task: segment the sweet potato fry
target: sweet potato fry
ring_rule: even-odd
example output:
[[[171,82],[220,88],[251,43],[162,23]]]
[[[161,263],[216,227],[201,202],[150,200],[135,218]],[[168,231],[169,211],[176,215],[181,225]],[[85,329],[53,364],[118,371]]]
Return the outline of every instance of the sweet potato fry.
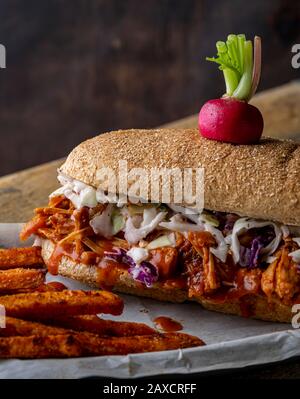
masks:
[[[12,294],[30,293],[33,292],[59,292],[68,289],[65,285],[59,282],[51,282],[49,283],[43,283],[37,287],[29,288],[25,288],[13,290],[0,291],[0,296]]]
[[[28,247],[26,248],[18,248],[0,249],[0,270],[10,269],[15,268],[35,268],[42,267],[44,264],[43,260],[41,256],[41,249],[38,247]]]
[[[40,285],[35,291],[42,292],[50,292],[48,291],[58,292],[63,291],[69,289],[62,283],[57,281],[53,281],[48,283]]]
[[[61,335],[65,335],[73,332],[70,330],[58,327],[54,327],[42,324],[42,323],[23,320],[15,318],[9,317],[5,317],[5,328],[0,328],[0,337],[23,336],[38,336]]]
[[[96,355],[100,356],[105,355],[125,355],[131,353],[139,353],[159,351],[179,349],[206,345],[203,341],[197,337],[182,333],[170,333],[150,335],[126,337],[111,337],[103,338],[91,334],[84,333],[78,334],[77,338],[85,349],[88,355]]]
[[[60,335],[64,335],[77,332],[75,331],[90,332],[97,335],[116,336],[123,336],[146,335],[157,334],[157,331],[146,325],[141,323],[122,322],[110,321],[100,319],[96,316],[80,316],[79,319],[79,324],[75,319],[78,317],[65,318],[66,321],[75,320],[75,323],[69,323],[70,325],[66,328],[43,324],[39,322],[28,321],[6,316],[5,320],[6,324],[5,328],[0,328],[0,336],[4,337],[15,336],[39,336]],[[84,326],[87,320],[87,327],[83,330],[78,330]],[[110,328],[111,323],[113,323],[113,329]],[[76,330],[72,328],[71,325],[75,326]],[[99,320],[99,325],[95,319],[94,318]],[[82,323],[80,319],[85,321]],[[62,322],[63,318],[60,319]]]
[[[53,335],[55,336],[38,337],[40,336],[17,337],[0,338],[0,358],[52,358],[75,357],[81,356],[84,353],[80,344],[73,335]]]
[[[35,337],[31,336],[25,337],[16,337],[0,338],[0,358],[50,358],[67,357],[90,356],[121,355],[125,355],[131,353],[139,353],[180,349],[205,345],[203,341],[199,338],[180,333],[157,334],[148,336],[118,337],[105,338],[86,333],[76,333],[78,334],[58,335],[52,335],[40,337]]]
[[[19,268],[21,269],[0,270],[0,292],[12,293],[19,290],[25,290],[37,288],[39,286],[44,282],[45,278],[46,271],[39,269],[25,269]]]
[[[100,319],[97,315],[82,315],[80,316],[65,316],[59,317],[52,319],[46,321],[46,324],[50,324],[56,326],[58,326],[76,331],[83,331],[92,333],[97,335],[106,336],[111,336],[122,337],[140,335],[147,335],[156,334],[157,331],[143,323],[129,322],[124,322]]]
[[[72,315],[87,314],[108,313],[115,315],[121,314],[123,310],[123,302],[121,298],[112,293],[104,291],[97,291],[65,290],[60,292],[37,292],[13,295],[8,295],[0,297],[0,304],[4,305],[6,310],[6,315],[23,319],[39,320],[48,319],[50,314],[52,317],[60,316],[65,314]]]

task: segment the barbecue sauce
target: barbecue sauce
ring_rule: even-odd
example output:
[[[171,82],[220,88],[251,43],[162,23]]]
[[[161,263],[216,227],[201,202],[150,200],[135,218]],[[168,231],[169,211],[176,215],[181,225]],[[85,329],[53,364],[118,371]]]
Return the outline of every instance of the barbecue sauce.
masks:
[[[183,329],[183,326],[179,322],[169,317],[162,316],[155,318],[153,321],[157,328],[165,332],[174,332],[179,331]]]
[[[124,264],[115,262],[117,261],[102,258],[104,257],[95,253],[85,252],[82,254],[77,253],[74,246],[69,244],[56,244],[53,252],[48,262],[48,270],[51,274],[56,275],[58,274],[59,265],[62,257],[65,256],[69,258],[76,263],[81,263],[89,265],[93,265],[97,267],[96,276],[96,281],[100,287],[107,290],[111,290],[115,285],[119,278],[121,271],[128,271],[128,266]],[[112,251],[112,245],[108,241],[106,246],[104,247],[104,251]]]
[[[66,246],[62,245],[56,244],[51,256],[48,262],[48,270],[51,274],[56,275],[58,274],[58,270],[60,261],[63,256],[67,256],[70,258],[74,261],[78,261],[78,253],[77,255],[75,251],[72,247],[72,250],[68,249]]]
[[[97,282],[99,286],[103,289],[108,290],[112,290],[116,284],[119,280],[120,276],[121,273],[128,270],[128,266],[124,264],[116,262],[117,261],[106,259],[102,259],[100,263],[96,266],[98,266],[97,271]]]

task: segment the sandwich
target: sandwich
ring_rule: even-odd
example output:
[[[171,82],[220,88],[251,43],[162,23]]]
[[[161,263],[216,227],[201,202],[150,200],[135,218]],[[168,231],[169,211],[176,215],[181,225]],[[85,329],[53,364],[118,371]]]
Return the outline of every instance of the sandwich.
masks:
[[[95,287],[172,302],[196,301],[206,309],[270,321],[291,322],[293,305],[300,301],[300,144],[265,138],[255,145],[237,145],[209,140],[200,136],[197,129],[159,129],[155,130],[132,130],[109,132],[85,141],[75,148],[58,171],[58,177],[61,187],[49,196],[49,205],[35,209],[35,215],[22,229],[21,238],[26,239],[33,234],[36,238],[35,245],[41,246],[43,259],[50,272],[78,280]],[[171,189],[171,201],[150,200],[139,192],[130,198],[123,192],[121,183],[116,185],[116,193],[111,193],[109,184],[98,171],[109,170],[119,175],[119,160],[125,161],[128,169],[138,168],[147,171],[159,168],[183,171],[188,168],[203,169],[204,194],[202,206],[189,203],[184,197],[181,202],[175,200],[175,181],[168,182]],[[160,188],[164,188],[164,182],[160,181]],[[194,190],[194,182],[189,189]]]

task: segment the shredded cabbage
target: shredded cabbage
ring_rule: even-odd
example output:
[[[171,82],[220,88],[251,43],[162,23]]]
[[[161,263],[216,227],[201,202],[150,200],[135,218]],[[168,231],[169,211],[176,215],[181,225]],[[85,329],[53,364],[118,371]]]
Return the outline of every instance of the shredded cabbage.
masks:
[[[111,219],[113,227],[113,235],[115,235],[123,229],[125,225],[125,219],[123,215],[121,213],[119,209],[120,208],[114,207],[113,212],[112,210],[112,215]]]
[[[283,236],[283,238],[287,238],[290,234],[290,232],[288,226],[284,225],[283,226],[282,224],[281,229]]]
[[[218,227],[220,224],[219,220],[213,215],[207,212],[203,212],[199,217],[199,220],[205,223],[209,224],[214,227]]]
[[[77,209],[81,208],[85,206],[92,208],[97,205],[96,190],[92,187],[82,182],[72,179],[70,179],[63,175],[59,175],[58,179],[62,186],[51,194],[50,193],[50,198],[55,197],[53,196],[63,195],[70,200]]]
[[[205,230],[211,233],[215,239],[217,243],[217,248],[210,247],[210,250],[212,254],[213,254],[224,263],[226,261],[228,250],[228,244],[227,244],[223,235],[221,231],[216,228],[209,223],[205,223]]]
[[[238,216],[234,214],[224,214],[220,212],[209,213],[205,211],[199,214],[196,210],[173,204],[166,204],[173,212],[173,216],[168,220],[164,219],[171,213],[164,204],[161,208],[151,204],[146,206],[122,205],[109,203],[101,214],[95,215],[89,223],[94,232],[106,238],[110,238],[119,232],[123,230],[125,240],[130,244],[136,244],[145,238],[155,229],[165,229],[174,232],[186,233],[192,231],[207,231],[211,233],[217,242],[217,248],[210,247],[210,252],[223,262],[225,262],[230,247],[234,262],[253,267],[257,266],[259,256],[264,262],[269,262],[280,243],[282,237],[295,236],[293,240],[300,246],[300,227],[296,226],[279,225],[273,222],[257,220]],[[94,209],[102,197],[106,197],[97,192],[94,188],[60,173],[58,179],[62,186],[49,196],[63,195],[71,201],[77,209],[86,206]],[[249,230],[255,228],[262,228],[268,226],[272,226],[275,236],[267,237],[263,234],[253,238],[250,248],[243,247],[239,241],[239,236]],[[158,248],[163,246],[174,245],[175,238],[170,239],[170,234],[161,236],[148,244],[148,249]],[[133,251],[134,264],[145,262],[145,254],[141,255],[142,251],[138,248],[141,257],[136,257]],[[291,253],[292,259],[298,259],[298,250]],[[116,211],[117,206],[121,209]]]
[[[202,223],[200,224],[194,224],[186,222],[185,222],[180,214],[177,214],[171,217],[169,222],[160,222],[159,226],[172,231],[182,232],[197,231],[203,231],[204,227]]]
[[[124,236],[126,240],[131,244],[135,244],[144,238],[157,227],[160,223],[166,216],[167,212],[161,212],[157,213],[157,211],[154,207],[152,208],[145,208],[143,214],[143,219],[139,227],[135,226],[133,217],[128,217],[126,221],[124,231],[125,235]]]
[[[240,250],[240,260],[239,262],[242,267],[254,268],[258,267],[259,256],[260,256],[261,251],[264,246],[264,239],[260,236],[258,236],[253,239],[251,243],[251,247],[249,248],[246,247],[241,245]]]
[[[108,204],[104,210],[101,214],[98,214],[93,217],[90,222],[90,225],[95,233],[95,234],[99,234],[104,237],[106,238],[110,238],[114,235],[113,229],[113,225],[111,219],[113,208],[113,204]]]
[[[195,210],[181,206],[172,204],[168,204],[168,207],[172,210],[178,214],[182,214],[186,219],[188,219],[197,224],[199,221],[199,213],[195,212]]]
[[[296,242],[299,247],[300,247],[300,237],[295,237],[294,236],[293,241]]]
[[[254,219],[246,218],[240,218],[235,222],[232,233],[231,240],[231,249],[233,257],[234,262],[237,263],[240,261],[240,252],[241,246],[238,237],[241,234],[253,228],[260,228],[268,226],[272,226],[274,229],[275,237],[268,245],[260,249],[260,254],[262,254],[266,257],[274,253],[278,247],[282,238],[282,232],[280,228],[277,224],[272,222],[266,221],[259,221]]]
[[[173,248],[176,244],[176,240],[174,234],[175,233],[173,233],[166,235],[162,235],[157,238],[149,243],[147,246],[147,248],[148,250],[160,248],[168,246],[173,246]]]
[[[292,256],[292,260],[296,263],[299,264],[300,262],[300,249],[296,250],[288,254],[291,258]]]
[[[231,245],[232,241],[232,234],[228,234],[224,239],[225,239],[226,244]]]
[[[129,270],[130,273],[135,280],[140,282],[147,286],[148,288],[152,286],[154,282],[158,281],[158,272],[157,267],[150,263],[151,262],[147,262],[143,261],[145,262],[141,262],[141,264],[134,267],[130,267]]]
[[[149,253],[147,249],[138,247],[132,247],[128,252],[127,250],[127,255],[131,257],[134,261],[136,264],[140,264],[141,262],[146,260],[149,256]]]
[[[115,260],[120,263],[123,263],[129,266],[129,272],[135,280],[140,282],[144,284],[148,287],[152,287],[153,283],[157,281],[159,276],[156,266],[147,261],[143,261],[139,264],[137,264],[132,257],[127,254],[125,250],[120,248],[116,248],[114,252],[105,252],[106,258]]]
[[[271,264],[272,263],[277,259],[276,256],[268,256],[265,260],[266,263]]]
[[[150,224],[155,218],[157,214],[157,211],[155,207],[150,207],[152,208],[144,208],[143,213],[142,211],[143,217],[143,221],[142,219],[141,227],[144,227]],[[165,214],[166,216],[166,213]]]

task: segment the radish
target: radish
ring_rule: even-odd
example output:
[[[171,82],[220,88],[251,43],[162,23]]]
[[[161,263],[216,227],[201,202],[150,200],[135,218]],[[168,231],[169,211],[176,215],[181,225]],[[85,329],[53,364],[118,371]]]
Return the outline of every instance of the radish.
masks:
[[[261,39],[255,36],[254,43],[254,58],[252,42],[246,39],[244,34],[238,35],[229,35],[226,42],[217,41],[217,58],[207,58],[207,60],[215,62],[220,65],[219,68],[223,71],[226,87],[226,93],[222,98],[210,100],[204,104],[199,113],[199,130],[201,135],[209,139],[237,144],[249,144],[258,143],[262,134],[264,124],[262,115],[259,109],[248,103],[257,90],[261,72]]]

